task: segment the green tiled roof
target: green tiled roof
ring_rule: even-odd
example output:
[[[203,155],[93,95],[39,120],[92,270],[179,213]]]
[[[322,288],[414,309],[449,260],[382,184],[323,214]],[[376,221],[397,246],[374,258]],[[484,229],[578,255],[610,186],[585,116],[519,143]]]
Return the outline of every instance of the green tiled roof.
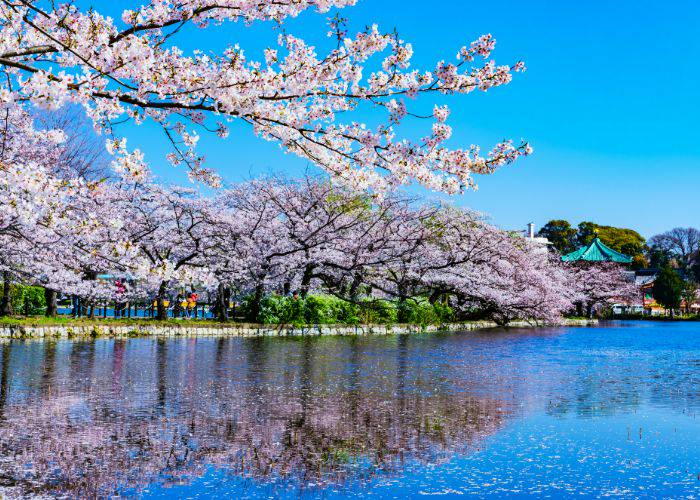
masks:
[[[612,249],[603,244],[600,239],[596,237],[589,246],[583,247],[566,255],[562,256],[562,260],[567,262],[576,261],[610,262],[625,263],[632,263],[632,258],[626,255]]]

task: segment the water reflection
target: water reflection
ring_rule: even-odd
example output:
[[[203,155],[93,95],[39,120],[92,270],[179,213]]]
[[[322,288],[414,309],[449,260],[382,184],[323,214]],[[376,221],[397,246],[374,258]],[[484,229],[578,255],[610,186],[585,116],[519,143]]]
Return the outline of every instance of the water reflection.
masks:
[[[9,342],[0,344],[0,485],[7,496],[34,494],[85,496],[133,495],[155,486],[188,485],[214,471],[229,478],[247,478],[255,484],[272,485],[272,492],[317,491],[328,485],[357,493],[380,478],[403,477],[420,467],[429,466],[432,484],[446,479],[454,461],[475,455],[474,469],[457,475],[454,486],[466,486],[468,477],[489,460],[489,450],[532,462],[536,455],[525,447],[534,442],[565,442],[555,424],[546,422],[525,438],[508,438],[507,428],[536,417],[567,423],[573,419],[588,429],[611,429],[618,415],[644,414],[652,409],[662,415],[694,415],[700,407],[700,336],[687,329],[662,337],[640,334],[640,330],[600,328],[365,338],[252,339],[150,339],[44,342]],[[583,437],[568,429],[565,438],[574,451]],[[700,453],[689,452],[691,461],[700,457]],[[509,460],[506,466],[515,470],[517,463]],[[596,467],[586,462],[587,474]],[[239,484],[232,480],[228,493]]]
[[[213,465],[230,473],[257,478],[282,478],[299,486],[368,479],[397,470],[405,460],[414,459],[438,463],[456,453],[475,448],[482,438],[499,430],[512,410],[508,402],[454,390],[433,370],[424,370],[409,353],[408,337],[396,337],[390,347],[393,355],[379,357],[375,347],[361,339],[281,341],[224,339],[148,340],[82,342],[8,343],[2,344],[2,380],[0,384],[0,444],[4,461],[0,464],[1,484],[18,487],[22,493],[68,494],[72,496],[103,496],[138,489],[153,482],[176,483],[198,476]]]

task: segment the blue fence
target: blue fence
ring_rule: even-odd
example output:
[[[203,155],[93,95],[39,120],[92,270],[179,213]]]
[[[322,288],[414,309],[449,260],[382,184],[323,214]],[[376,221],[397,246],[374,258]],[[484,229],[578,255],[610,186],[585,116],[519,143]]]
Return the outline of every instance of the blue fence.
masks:
[[[115,317],[126,318],[124,317],[147,319],[155,317],[156,313],[155,308],[152,312],[149,308],[145,309],[141,307],[136,308],[132,307],[130,317],[125,309],[120,311],[120,315],[116,317],[114,307],[109,307],[104,308],[99,306],[95,306],[94,313],[95,318],[117,318]],[[197,309],[196,319],[210,319],[215,317],[208,306],[199,306]],[[70,307],[58,307],[58,315],[73,316],[73,309]],[[173,309],[169,308],[167,312],[169,318],[174,318]],[[179,318],[188,319],[187,317],[181,314]],[[194,311],[189,319],[195,318]]]

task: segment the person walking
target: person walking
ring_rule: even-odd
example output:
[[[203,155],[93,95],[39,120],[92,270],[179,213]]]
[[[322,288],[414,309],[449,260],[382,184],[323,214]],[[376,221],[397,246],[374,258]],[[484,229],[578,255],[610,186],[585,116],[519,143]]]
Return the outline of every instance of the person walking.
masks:
[[[188,300],[185,296],[181,296],[180,302],[180,306],[182,313],[182,317],[185,318],[189,318],[188,304]]]
[[[192,318],[192,317],[196,318],[196,306],[197,294],[193,292],[192,292],[188,298],[187,303],[187,308],[188,318]]]
[[[124,310],[126,305],[124,299],[126,295],[127,289],[125,284],[120,280],[116,280],[115,283],[117,300],[115,301],[114,314],[115,318],[125,317]],[[107,304],[105,304],[105,315],[106,311]]]
[[[181,293],[178,293],[176,297],[175,302],[173,309],[173,317],[177,319],[178,318],[183,314],[183,297]]]

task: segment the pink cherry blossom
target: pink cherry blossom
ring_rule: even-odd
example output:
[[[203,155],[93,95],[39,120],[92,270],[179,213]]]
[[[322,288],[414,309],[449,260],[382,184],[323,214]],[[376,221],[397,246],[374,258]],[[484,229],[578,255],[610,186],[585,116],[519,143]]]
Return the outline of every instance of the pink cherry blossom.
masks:
[[[0,70],[4,73],[0,93],[7,106],[27,102],[52,111],[68,103],[81,104],[99,130],[114,134],[126,119],[139,124],[150,120],[163,128],[172,146],[167,158],[174,165],[186,165],[191,179],[216,186],[222,184],[219,174],[204,166],[203,156],[197,152],[198,133],[211,131],[225,138],[229,121],[242,121],[260,138],[278,143],[280,147],[324,169],[335,180],[356,189],[380,192],[397,185],[414,183],[452,194],[474,186],[473,173],[486,174],[533,151],[525,141],[515,144],[509,141],[494,145],[486,157],[479,154],[480,148],[449,148],[445,143],[451,132],[444,123],[450,112],[446,106],[436,107],[433,116],[441,125],[434,125],[432,134],[417,142],[396,136],[395,126],[418,114],[410,110],[409,101],[423,94],[467,94],[477,90],[485,91],[509,83],[514,72],[525,70],[522,62],[500,66],[490,59],[496,40],[487,34],[459,50],[455,61],[441,60],[432,69],[411,69],[413,47],[394,33],[384,33],[375,24],[354,35],[348,33],[345,20],[336,15],[330,20],[331,33],[337,40],[337,47],[322,51],[294,34],[282,31],[275,46],[266,47],[263,61],[249,59],[242,47],[234,43],[218,53],[203,49],[187,53],[177,45],[178,35],[185,26],[206,30],[213,25],[242,21],[247,24],[263,21],[283,22],[307,10],[322,12],[354,4],[356,0],[280,0],[273,3],[243,0],[151,0],[137,9],[126,9],[117,20],[100,13],[99,9],[84,9],[72,2],[53,2],[0,0]],[[142,181],[147,173],[140,153],[121,151],[114,165],[120,173]],[[345,119],[347,113],[367,104],[387,112],[385,119],[373,127]]]

